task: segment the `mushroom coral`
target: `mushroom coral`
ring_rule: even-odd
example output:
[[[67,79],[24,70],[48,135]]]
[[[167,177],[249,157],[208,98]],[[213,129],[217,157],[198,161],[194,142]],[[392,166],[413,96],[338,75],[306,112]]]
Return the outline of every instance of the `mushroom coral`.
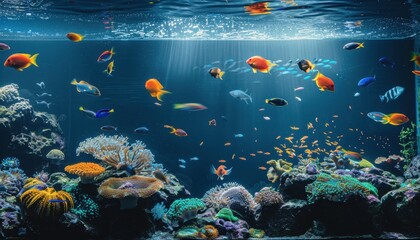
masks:
[[[104,197],[109,199],[112,198],[116,198],[120,200],[121,205],[121,209],[130,209],[136,207],[138,198],[147,198],[151,196],[157,192],[164,187],[163,183],[159,180],[155,178],[136,175],[131,177],[119,178],[110,178],[104,181],[100,186],[98,190],[99,194]]]
[[[99,165],[99,164],[88,162],[82,162],[75,164],[66,166],[64,169],[68,173],[77,175],[81,178],[81,182],[84,183],[90,183],[94,182],[94,178],[99,175],[105,171],[105,168]]]
[[[62,214],[67,212],[74,207],[74,203],[72,198],[70,194],[64,191],[57,191],[53,188],[48,188],[41,190],[35,187],[30,189],[26,191],[20,196],[20,200],[25,207],[28,213],[42,220],[57,220]]]

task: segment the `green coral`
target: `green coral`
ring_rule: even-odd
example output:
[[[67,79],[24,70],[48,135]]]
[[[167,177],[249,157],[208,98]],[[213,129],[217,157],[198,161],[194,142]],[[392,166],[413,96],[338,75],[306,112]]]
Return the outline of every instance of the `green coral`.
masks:
[[[250,237],[253,238],[264,238],[265,234],[265,232],[263,230],[251,228],[249,229]]]
[[[347,175],[342,176],[334,174],[330,175],[325,173],[321,173],[313,183],[309,184],[306,188],[306,192],[309,192],[308,199],[308,203],[313,203],[318,200],[323,199],[336,202],[342,202],[347,200],[351,196],[357,195],[359,196],[366,197],[372,194],[378,197],[378,190],[374,186],[369,183],[361,182],[357,179]]]
[[[179,219],[184,219],[182,220],[187,221],[190,219],[194,218],[198,211],[204,209],[205,207],[205,203],[201,200],[197,198],[189,198],[185,199],[179,199],[175,201],[171,204],[169,209],[166,213],[166,215],[170,220]]]
[[[77,215],[80,219],[85,220],[91,221],[97,219],[99,216],[99,205],[86,195],[84,194],[78,196],[75,208],[71,209],[71,212]]]
[[[400,152],[405,159],[405,161],[404,170],[405,170],[412,159],[416,156],[417,152],[417,147],[416,130],[416,126],[412,121],[409,127],[403,127],[399,135],[399,145],[402,146],[402,150],[400,150]]]
[[[223,208],[217,213],[216,217],[219,218],[233,222],[235,222],[239,219],[235,216],[234,217],[232,210],[228,208]]]
[[[199,238],[200,233],[199,230],[200,230],[198,227],[194,226],[186,226],[177,231],[175,237],[181,239],[195,239]]]

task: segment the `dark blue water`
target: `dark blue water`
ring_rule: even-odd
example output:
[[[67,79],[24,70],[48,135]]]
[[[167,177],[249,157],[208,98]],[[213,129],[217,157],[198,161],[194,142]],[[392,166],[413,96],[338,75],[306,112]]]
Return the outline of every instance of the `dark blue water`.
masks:
[[[334,146],[325,145],[325,131],[333,140],[343,134],[339,145],[347,149],[364,152],[363,157],[373,162],[376,157],[399,153],[398,136],[402,126],[383,125],[368,118],[366,114],[373,111],[387,113],[402,112],[415,122],[415,91],[414,76],[411,72],[413,65],[409,60],[414,47],[414,40],[365,41],[365,48],[351,51],[342,50],[342,46],[351,40],[296,41],[162,41],[88,41],[77,43],[66,41],[8,41],[13,47],[13,52],[39,53],[38,68],[32,66],[22,72],[7,68],[0,68],[1,84],[17,83],[38,111],[46,111],[68,117],[61,123],[66,141],[66,160],[62,168],[67,164],[93,160],[89,156],[75,157],[75,150],[81,140],[101,134],[120,134],[130,137],[130,141],[139,140],[144,141],[155,155],[155,159],[178,177],[194,195],[201,196],[205,191],[219,183],[216,176],[209,172],[210,165],[219,166],[219,160],[224,159],[228,168],[233,167],[232,175],[225,177],[224,182],[235,181],[249,188],[260,182],[268,183],[265,172],[257,169],[271,159],[278,159],[274,147],[286,143],[289,148],[293,146],[283,139],[293,133],[295,141],[306,135],[308,148],[312,149],[310,143],[318,139],[320,149],[335,150]],[[312,80],[316,72],[306,74],[297,68],[296,59],[315,59],[336,61],[331,67],[319,66],[315,68],[335,81],[335,92],[320,92]],[[272,61],[280,60],[278,68],[292,61],[284,70],[273,69],[271,74],[252,73],[245,61],[253,55],[260,55]],[[151,97],[144,87],[145,80],[156,77],[171,94],[165,95],[162,106],[155,106],[156,99]],[[102,72],[108,65],[95,62],[100,53],[112,47],[115,51],[115,71],[112,77],[108,77]],[[101,90],[102,96],[96,97],[77,93],[75,87],[69,84],[73,78],[87,81]],[[88,119],[78,110],[80,106],[89,109],[114,108],[116,112],[106,119]],[[402,86],[406,90],[397,100],[382,104],[378,96],[396,86]],[[173,110],[173,103],[197,102],[208,106],[207,110],[196,112]],[[45,92],[34,83],[42,81],[47,85],[45,91],[54,95],[46,101],[52,102],[49,111],[45,106],[35,105],[36,95]],[[235,99],[228,92],[235,89],[248,90],[254,100],[251,104]],[[284,107],[275,107],[265,104],[264,100],[273,97],[285,98],[289,104]],[[183,129],[188,133],[188,137],[177,137],[164,128],[165,123]],[[226,71],[222,81],[208,75],[209,66],[218,67]],[[375,75],[377,79],[375,83],[367,87],[358,87],[357,82],[362,78]],[[377,60],[385,55],[396,62],[396,68],[385,68]],[[133,129],[144,125],[151,130],[147,135],[134,134]],[[104,124],[119,127],[117,132],[110,133],[99,130]],[[16,154],[11,149],[1,148],[0,158]],[[187,160],[186,169],[178,168],[178,158]],[[28,173],[40,167],[26,163]],[[210,119],[217,119],[217,127],[212,127],[207,124]],[[314,123],[315,133],[306,128],[308,122]],[[1,62],[7,58],[9,52],[0,52]],[[297,158],[290,159],[284,153],[281,158],[297,163]],[[244,138],[233,138],[236,133],[242,133]],[[296,148],[296,155],[303,153],[304,149]],[[270,152],[271,155],[258,154],[257,151]],[[200,161],[188,161],[192,157],[199,157]],[[293,91],[297,87],[304,87],[303,91]],[[291,130],[291,126],[300,127],[297,131]],[[262,116],[269,116],[271,120],[265,121]],[[361,93],[360,97],[353,97],[355,92]],[[225,142],[230,142],[232,146],[224,147]],[[302,101],[296,101],[295,96],[301,97]],[[246,161],[239,160],[238,157],[245,157]],[[230,160],[234,153],[236,159]],[[321,153],[320,159],[327,155]]]

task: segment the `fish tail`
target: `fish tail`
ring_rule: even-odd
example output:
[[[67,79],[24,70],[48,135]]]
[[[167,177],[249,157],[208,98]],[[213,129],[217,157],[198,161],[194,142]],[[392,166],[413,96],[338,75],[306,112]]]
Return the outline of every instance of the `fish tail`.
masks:
[[[414,61],[418,58],[419,54],[414,52],[412,52],[412,55],[410,61]]]
[[[363,41],[361,44],[358,44],[360,45],[356,48],[364,48],[364,43]]]
[[[183,104],[174,104],[173,107],[173,109],[181,109],[183,106]]]
[[[30,57],[30,63],[37,67],[38,67],[37,62],[36,64],[36,60],[39,54],[37,53],[38,54],[34,54],[34,55]]]
[[[79,106],[79,110],[82,111],[85,109],[81,106],[80,108]]]
[[[170,131],[171,134],[176,132],[176,129],[172,126],[168,125],[164,125],[165,128],[167,128],[171,129],[171,133]]]
[[[222,76],[226,73],[223,71],[222,70],[219,74],[220,81],[221,80],[223,80]]]
[[[214,166],[212,164],[210,168],[210,173],[215,174],[216,174],[216,170]]]
[[[75,85],[77,84],[77,80],[75,79],[73,79],[70,84]]]
[[[269,99],[267,99],[266,98],[265,103],[269,103]]]
[[[317,81],[321,74],[319,70],[317,74],[313,80],[313,81]]]
[[[80,35],[80,41],[82,41],[85,37],[86,36]]]
[[[171,93],[171,92],[163,90],[161,90],[156,94],[156,98],[160,101],[163,101],[162,98],[163,95],[166,94]]]
[[[112,47],[110,51],[111,56],[112,55],[117,54],[114,52],[114,48]]]
[[[225,170],[227,171],[225,175],[229,175],[232,171],[233,167],[230,167],[232,168]]]
[[[383,124],[387,124],[390,123],[390,116],[388,115],[384,115],[386,116],[383,116],[381,123]]]
[[[385,99],[385,95],[379,95],[379,97],[382,103]]]
[[[255,68],[252,68],[252,70],[254,74],[258,72],[257,71]]]
[[[111,113],[115,112],[114,111],[114,109],[112,109],[108,112]]]

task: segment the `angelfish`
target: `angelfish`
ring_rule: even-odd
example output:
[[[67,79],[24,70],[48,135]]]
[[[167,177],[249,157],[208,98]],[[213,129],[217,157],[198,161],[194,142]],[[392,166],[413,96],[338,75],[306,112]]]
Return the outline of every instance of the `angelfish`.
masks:
[[[229,169],[226,169],[226,166],[222,165],[220,165],[217,169],[212,165],[210,169],[210,172],[213,174],[217,175],[219,177],[216,179],[224,180],[224,176],[225,176],[229,175],[232,171],[233,167]]]

